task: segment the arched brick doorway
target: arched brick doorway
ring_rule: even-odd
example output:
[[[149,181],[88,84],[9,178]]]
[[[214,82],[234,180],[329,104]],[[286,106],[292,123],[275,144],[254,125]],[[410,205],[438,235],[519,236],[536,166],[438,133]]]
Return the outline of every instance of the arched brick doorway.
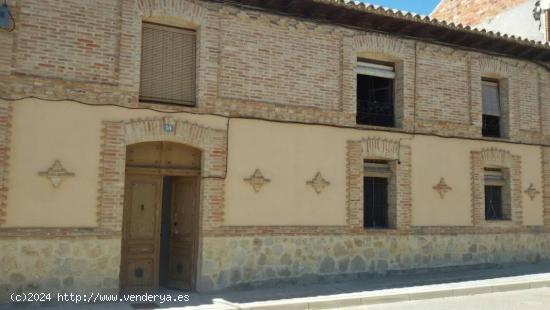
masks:
[[[162,287],[191,290],[195,287],[198,238],[201,164],[201,151],[183,144],[159,141],[133,144],[126,147],[126,167],[120,280],[123,291],[134,291],[153,290]]]
[[[101,163],[99,179],[100,183],[98,197],[98,223],[101,231],[123,235],[123,210],[126,193],[126,169],[127,147],[132,148],[143,143],[168,143],[179,144],[200,151],[200,166],[198,208],[197,248],[196,267],[194,280],[201,277],[201,257],[202,235],[222,226],[223,219],[224,185],[227,150],[226,151],[227,131],[204,126],[184,120],[168,117],[157,117],[159,118],[140,119],[125,121],[104,121],[102,130]]]

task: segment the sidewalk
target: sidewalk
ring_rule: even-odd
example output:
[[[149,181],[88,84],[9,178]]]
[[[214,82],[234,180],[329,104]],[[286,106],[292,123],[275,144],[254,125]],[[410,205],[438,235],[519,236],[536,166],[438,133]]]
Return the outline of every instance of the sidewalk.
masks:
[[[69,309],[142,309],[184,307],[183,309],[210,309],[214,310],[249,309],[325,309],[401,301],[458,296],[550,286],[550,262],[534,264],[515,264],[478,266],[447,271],[443,270],[411,274],[393,274],[383,277],[361,277],[356,279],[341,281],[326,281],[322,283],[310,284],[282,285],[275,287],[261,287],[250,289],[230,290],[206,294],[190,293],[190,301],[184,303],[142,304],[115,303],[109,304],[60,304],[40,305],[41,308],[52,309],[56,308]],[[1,305],[0,309],[22,308],[26,305]],[[182,293],[177,291],[165,291],[161,293],[177,295]]]

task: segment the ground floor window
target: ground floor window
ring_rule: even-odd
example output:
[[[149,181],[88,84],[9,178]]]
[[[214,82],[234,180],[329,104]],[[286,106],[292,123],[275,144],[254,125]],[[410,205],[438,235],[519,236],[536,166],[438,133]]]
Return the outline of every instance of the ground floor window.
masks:
[[[364,177],[364,228],[388,228],[388,178],[372,177]]]
[[[503,199],[506,192],[507,184],[505,173],[502,169],[485,169],[485,183],[484,187],[485,197],[485,220],[505,220],[510,219],[510,213],[507,209],[504,203],[505,199]]]
[[[389,204],[390,181],[392,173],[389,163],[386,161],[365,161],[364,166],[363,191],[363,227],[367,229],[378,228],[390,228],[390,202]]]
[[[502,186],[493,186],[489,185],[485,187],[485,214],[486,220],[496,220],[503,219],[502,204]]]

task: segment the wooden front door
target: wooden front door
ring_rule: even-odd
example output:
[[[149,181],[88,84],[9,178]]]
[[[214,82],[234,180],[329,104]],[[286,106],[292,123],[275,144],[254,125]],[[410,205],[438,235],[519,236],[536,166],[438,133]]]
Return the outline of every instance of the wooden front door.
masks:
[[[161,216],[162,186],[162,176],[158,175],[132,174],[126,174],[124,206],[121,269],[121,286],[124,291],[144,291],[158,288],[159,282],[159,251]]]
[[[167,283],[169,287],[185,290],[190,290],[194,288],[194,272],[195,268],[198,226],[199,177],[175,177],[173,180],[170,222],[169,245],[170,250],[169,259],[169,268]]]

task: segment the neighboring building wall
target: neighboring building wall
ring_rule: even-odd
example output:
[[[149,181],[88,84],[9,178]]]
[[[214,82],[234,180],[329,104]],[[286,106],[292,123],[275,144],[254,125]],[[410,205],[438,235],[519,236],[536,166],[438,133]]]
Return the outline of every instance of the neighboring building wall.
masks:
[[[488,19],[509,8],[526,1],[527,0],[442,0],[432,13],[431,16],[438,19],[445,20],[456,23],[460,23],[466,25],[476,25]]]
[[[19,26],[14,33],[0,34],[1,43],[12,48],[10,61],[0,60],[0,98],[17,99],[32,96],[41,97],[0,102],[0,296],[16,289],[69,290],[103,287],[106,291],[117,290],[123,196],[125,146],[132,142],[161,140],[185,143],[203,150],[201,245],[198,285],[200,290],[217,289],[246,282],[343,273],[382,273],[386,271],[471,264],[550,259],[547,230],[550,226],[550,156],[546,146],[550,144],[550,78],[549,71],[533,63],[372,33],[198,1],[125,1],[104,3],[106,23],[95,20],[92,3],[74,0],[60,13],[35,1],[19,0],[13,9]],[[138,102],[141,19],[198,29],[197,107],[180,107]],[[396,98],[400,128],[384,130],[355,124],[355,69],[357,56],[396,62]],[[398,161],[396,229],[367,231],[362,228],[362,160],[374,157]],[[514,169],[514,223],[490,228],[475,218],[480,199],[473,186],[490,148],[513,159],[501,161]],[[481,77],[501,78],[509,128],[507,140],[481,138]],[[57,159],[74,175],[55,190],[39,172],[47,169]],[[80,24],[100,32],[97,41],[82,43],[87,31],[63,32],[77,15]],[[257,193],[243,180],[257,169],[272,181]],[[48,50],[57,33],[64,33],[62,44],[70,56],[65,69],[61,51]],[[319,195],[308,183],[318,172],[330,183]],[[433,188],[443,177],[452,188],[442,199]],[[166,121],[178,125],[175,134],[160,130]],[[540,192],[532,199],[524,192],[531,184]],[[43,11],[54,17],[38,21],[33,16]],[[30,36],[44,37],[35,45],[26,39]]]
[[[504,1],[482,0],[466,0],[464,1],[442,0],[433,12],[431,17],[459,24],[468,25],[480,29],[485,29],[486,31],[511,35],[539,42],[547,42],[548,38],[546,34],[547,16],[547,11],[550,7],[550,1],[546,0],[508,0]]]

